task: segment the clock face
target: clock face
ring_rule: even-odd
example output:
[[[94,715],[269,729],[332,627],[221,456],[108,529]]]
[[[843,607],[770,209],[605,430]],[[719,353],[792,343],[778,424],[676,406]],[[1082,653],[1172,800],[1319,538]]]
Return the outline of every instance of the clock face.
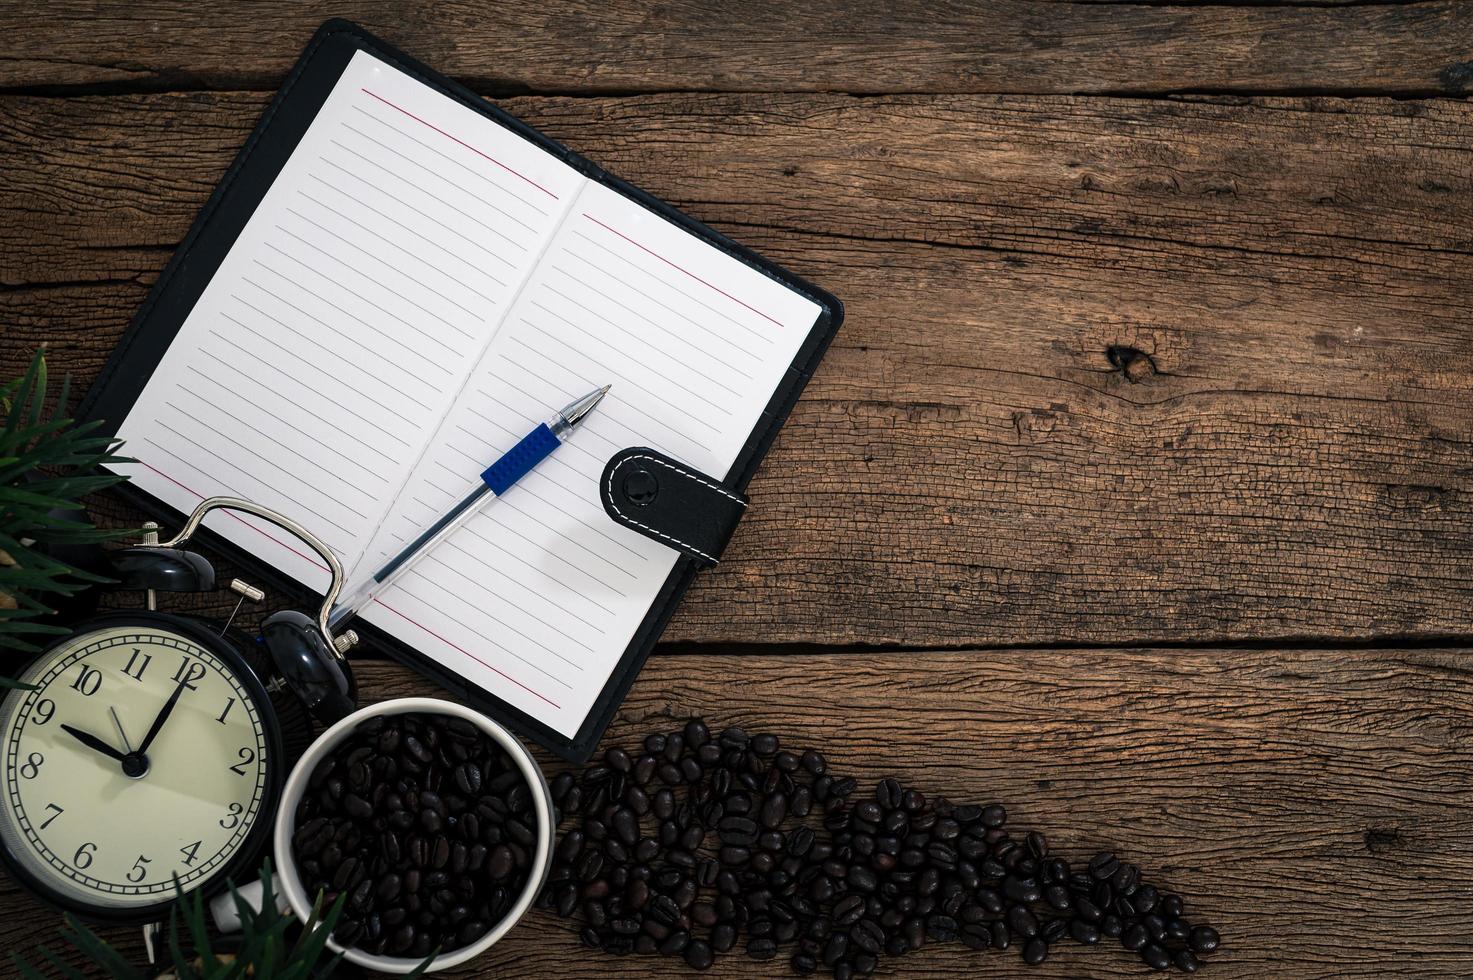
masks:
[[[0,707],[0,839],[11,861],[64,904],[122,915],[165,903],[173,897],[175,876],[185,890],[198,887],[223,871],[241,850],[270,800],[275,764],[265,716],[271,711],[253,677],[247,681],[224,656],[181,631],[148,625],[138,622],[81,632],[43,654],[19,679],[37,690],[12,692]]]

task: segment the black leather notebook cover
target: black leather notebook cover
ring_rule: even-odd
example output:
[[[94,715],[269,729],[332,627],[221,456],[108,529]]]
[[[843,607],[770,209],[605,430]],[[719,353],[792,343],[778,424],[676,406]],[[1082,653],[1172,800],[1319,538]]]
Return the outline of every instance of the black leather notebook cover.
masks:
[[[492,105],[465,88],[346,21],[332,19],[321,26],[194,223],[81,406],[83,418],[104,420],[107,431],[116,431],[225,256],[311,123],[355,52],[363,49],[543,148],[585,176],[612,189],[820,305],[821,314],[721,485],[739,495],[746,487],[834,335],[843,317],[842,303],[830,295],[602,169]],[[698,569],[706,564],[684,554],[674,567],[576,736],[570,739],[465,680],[409,646],[365,624],[354,627],[395,658],[428,675],[466,701],[571,761],[587,760]],[[305,604],[313,600],[301,586],[218,536],[208,535],[210,545]],[[125,490],[136,503],[173,527],[183,515],[139,490]]]

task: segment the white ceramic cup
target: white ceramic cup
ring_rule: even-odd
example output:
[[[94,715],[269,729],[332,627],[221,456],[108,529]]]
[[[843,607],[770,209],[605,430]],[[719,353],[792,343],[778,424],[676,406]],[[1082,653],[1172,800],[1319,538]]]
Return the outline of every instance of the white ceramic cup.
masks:
[[[273,887],[278,899],[304,923],[310,915],[312,896],[307,895],[293,857],[291,841],[295,828],[295,815],[310,776],[320,761],[351,734],[358,724],[371,717],[401,714],[439,714],[469,720],[502,748],[517,765],[531,790],[536,822],[536,845],[527,882],[506,915],[475,943],[439,954],[428,967],[429,972],[457,966],[483,953],[516,924],[529,909],[549,874],[552,854],[552,805],[550,791],[541,769],[523,745],[503,727],[473,709],[448,701],[429,698],[407,698],[381,702],[362,708],[331,726],[309,746],[286,780],[276,819],[273,842],[276,873]],[[354,947],[344,947],[329,937],[327,946],[353,964],[387,973],[406,974],[418,966],[422,959],[376,955]],[[221,929],[239,928],[234,905],[228,892],[213,901],[210,909]],[[260,905],[262,886],[258,881],[237,890],[249,904]]]

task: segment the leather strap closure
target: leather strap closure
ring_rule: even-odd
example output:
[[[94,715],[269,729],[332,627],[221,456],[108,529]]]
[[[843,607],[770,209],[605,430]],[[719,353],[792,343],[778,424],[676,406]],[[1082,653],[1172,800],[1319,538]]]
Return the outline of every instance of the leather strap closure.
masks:
[[[698,561],[704,568],[716,565],[747,505],[746,497],[722,485],[720,481],[650,448],[636,447],[623,449],[610,459],[600,480],[600,494],[605,510],[613,520]]]

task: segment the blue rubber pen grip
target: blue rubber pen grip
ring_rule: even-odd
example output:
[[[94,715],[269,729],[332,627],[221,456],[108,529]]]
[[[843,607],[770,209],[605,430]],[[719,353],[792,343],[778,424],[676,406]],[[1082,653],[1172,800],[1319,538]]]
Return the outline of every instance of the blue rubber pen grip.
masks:
[[[542,423],[482,473],[481,478],[494,494],[500,496],[523,477],[560,445],[560,441],[547,424]]]

